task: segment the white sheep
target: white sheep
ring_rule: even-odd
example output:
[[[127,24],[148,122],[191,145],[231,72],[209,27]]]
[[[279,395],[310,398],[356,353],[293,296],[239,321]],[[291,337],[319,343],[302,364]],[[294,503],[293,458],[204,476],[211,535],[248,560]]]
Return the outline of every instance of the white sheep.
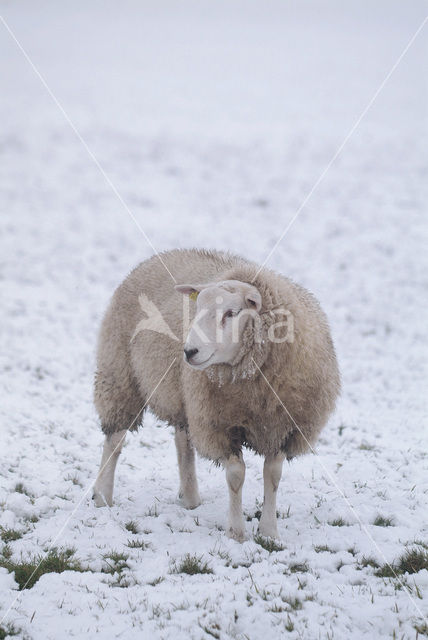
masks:
[[[151,258],[138,266],[117,289],[103,320],[99,339],[95,391],[95,401],[105,438],[101,467],[94,489],[94,500],[97,505],[112,504],[115,467],[127,430],[136,429],[141,422],[144,410],[148,406],[158,418],[174,425],[180,480],[180,497],[187,508],[198,507],[200,499],[195,471],[194,446],[200,455],[222,464],[225,469],[230,498],[228,535],[238,540],[246,538],[242,506],[242,488],[246,472],[241,448],[245,446],[264,456],[264,502],[258,531],[264,536],[277,537],[276,496],[284,458],[290,459],[309,450],[333,410],[340,388],[338,367],[326,317],[315,298],[307,291],[281,275],[236,256],[217,251],[173,250]],[[189,331],[186,326],[186,315],[181,294],[185,295],[191,322]],[[178,282],[189,283],[175,286],[165,266]]]

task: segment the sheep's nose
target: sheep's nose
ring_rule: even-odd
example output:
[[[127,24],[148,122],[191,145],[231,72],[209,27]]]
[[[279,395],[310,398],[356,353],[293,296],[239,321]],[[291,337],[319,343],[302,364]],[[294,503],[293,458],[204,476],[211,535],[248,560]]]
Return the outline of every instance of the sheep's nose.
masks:
[[[184,352],[188,361],[190,361],[191,358],[198,353],[198,349],[197,348],[193,348],[191,349],[184,349]]]

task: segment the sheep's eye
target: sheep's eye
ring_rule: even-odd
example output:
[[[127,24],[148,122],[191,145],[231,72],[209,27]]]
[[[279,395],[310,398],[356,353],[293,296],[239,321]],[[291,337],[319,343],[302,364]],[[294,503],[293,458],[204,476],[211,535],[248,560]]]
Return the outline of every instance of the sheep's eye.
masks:
[[[223,326],[225,323],[227,318],[230,318],[234,316],[235,315],[232,310],[227,310],[223,315],[221,323]]]
[[[234,311],[230,309],[225,312],[222,319],[222,324],[224,324],[227,318],[230,318],[238,315],[242,309],[237,310],[239,311]]]

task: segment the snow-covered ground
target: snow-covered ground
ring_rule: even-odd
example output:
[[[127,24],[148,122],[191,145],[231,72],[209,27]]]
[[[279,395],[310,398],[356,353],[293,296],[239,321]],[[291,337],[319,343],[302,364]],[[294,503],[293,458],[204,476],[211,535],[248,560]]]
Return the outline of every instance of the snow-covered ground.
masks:
[[[428,570],[388,578],[375,575],[386,562],[396,565],[408,548],[424,553],[427,544],[427,396],[426,392],[427,198],[427,25],[423,28],[269,260],[269,264],[315,292],[330,318],[343,378],[342,400],[318,443],[318,455],[298,459],[285,467],[278,498],[283,549],[270,552],[253,540],[262,493],[262,460],[248,453],[244,498],[248,539],[242,546],[224,536],[227,502],[224,473],[203,459],[197,462],[203,505],[189,513],[177,503],[178,477],[172,431],[149,415],[142,431],[129,437],[118,468],[114,508],[96,510],[89,499],[103,440],[92,403],[95,337],[111,292],[133,266],[154,252],[4,25],[0,23],[1,317],[1,434],[0,485],[2,561],[20,563],[51,548],[73,548],[83,572],[46,573],[32,588],[19,591],[12,572],[0,567],[0,627],[37,640],[75,638],[231,638],[255,640],[262,638],[415,638],[427,631],[422,615],[427,613]],[[191,246],[231,249],[262,263],[424,19],[427,4],[394,2],[305,3],[224,1],[14,2],[1,2],[3,17],[156,249]],[[189,575],[177,572],[186,553],[200,557],[213,573]]]

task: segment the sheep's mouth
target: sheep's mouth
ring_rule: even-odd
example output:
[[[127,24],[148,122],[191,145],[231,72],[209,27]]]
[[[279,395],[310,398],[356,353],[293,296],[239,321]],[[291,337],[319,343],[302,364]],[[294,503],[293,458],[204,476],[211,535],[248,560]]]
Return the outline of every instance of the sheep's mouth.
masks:
[[[201,362],[196,362],[188,361],[187,359],[186,363],[190,366],[195,369],[204,368],[207,364],[212,358],[213,357],[215,352],[213,352],[207,359]]]

